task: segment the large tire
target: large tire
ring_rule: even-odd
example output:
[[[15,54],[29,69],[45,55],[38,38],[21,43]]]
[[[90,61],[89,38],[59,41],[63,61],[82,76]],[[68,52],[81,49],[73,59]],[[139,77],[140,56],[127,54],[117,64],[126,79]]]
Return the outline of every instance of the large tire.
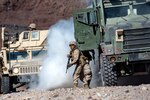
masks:
[[[5,76],[1,76],[0,84],[1,82],[0,87],[1,92],[0,90],[0,92],[6,94],[4,93],[9,93],[10,89],[10,85],[9,82],[10,84],[9,80],[9,76],[7,75],[3,75]]]
[[[109,63],[106,57],[107,56],[101,55],[100,59],[101,61],[101,75],[102,85],[105,86],[113,86],[117,85],[117,73],[114,69],[113,71],[113,68],[115,64],[113,63]]]
[[[9,77],[9,91],[12,92],[16,92],[16,88],[12,87],[14,86],[12,85],[16,83],[16,77],[12,76],[14,77]]]

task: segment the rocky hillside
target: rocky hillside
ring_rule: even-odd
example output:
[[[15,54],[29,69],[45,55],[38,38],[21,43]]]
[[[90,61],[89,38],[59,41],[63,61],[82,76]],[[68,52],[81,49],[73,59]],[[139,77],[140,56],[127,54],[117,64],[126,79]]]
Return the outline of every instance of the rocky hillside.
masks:
[[[38,28],[42,29],[46,29],[56,22],[61,19],[65,19],[71,16],[72,16],[72,12],[75,10],[85,7],[86,3],[84,2],[87,0],[0,0],[0,24],[11,24],[24,25],[28,25],[33,22],[36,23]]]

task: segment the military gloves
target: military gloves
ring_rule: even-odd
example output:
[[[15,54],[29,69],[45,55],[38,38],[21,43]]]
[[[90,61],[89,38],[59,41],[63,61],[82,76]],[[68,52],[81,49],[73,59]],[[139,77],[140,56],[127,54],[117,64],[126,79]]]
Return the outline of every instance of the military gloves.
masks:
[[[67,54],[67,58],[71,58],[71,55],[69,54]]]

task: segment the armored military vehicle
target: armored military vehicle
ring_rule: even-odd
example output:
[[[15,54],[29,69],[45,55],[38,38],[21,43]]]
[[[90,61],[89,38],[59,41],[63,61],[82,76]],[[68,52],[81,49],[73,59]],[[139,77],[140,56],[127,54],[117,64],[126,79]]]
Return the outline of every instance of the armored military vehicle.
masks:
[[[149,74],[150,74],[150,1],[148,0],[95,0],[93,6],[79,11],[74,12],[74,18],[75,36],[77,43],[78,47],[83,51],[99,50],[98,51],[99,60],[100,73],[103,85],[108,86],[116,85],[119,77],[130,75]]]
[[[0,40],[1,40],[0,44],[1,48],[0,67],[1,71],[0,78],[0,92],[3,93],[7,93],[10,91],[11,91],[17,87],[14,86],[20,86],[17,84],[21,84],[28,83],[33,81],[37,81],[39,79],[36,79],[41,67],[43,59],[46,55],[47,48],[46,44],[48,32],[48,30],[36,30],[36,25],[34,24],[30,24],[29,29],[21,32],[22,33],[16,33],[9,28],[7,27],[2,27],[1,35]]]

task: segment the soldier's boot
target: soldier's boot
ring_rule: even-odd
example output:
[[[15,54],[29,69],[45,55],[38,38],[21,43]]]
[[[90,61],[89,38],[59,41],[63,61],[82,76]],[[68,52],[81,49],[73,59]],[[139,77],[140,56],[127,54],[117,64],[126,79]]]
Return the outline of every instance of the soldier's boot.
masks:
[[[87,84],[85,84],[84,87],[86,89],[90,89],[89,85]]]
[[[91,80],[88,80],[88,85],[87,83],[88,89],[90,89],[90,84]]]
[[[79,84],[75,83],[73,85],[74,90],[76,87],[77,89],[77,85]]]
[[[85,90],[86,89],[90,89],[90,80],[84,80],[83,85]]]

